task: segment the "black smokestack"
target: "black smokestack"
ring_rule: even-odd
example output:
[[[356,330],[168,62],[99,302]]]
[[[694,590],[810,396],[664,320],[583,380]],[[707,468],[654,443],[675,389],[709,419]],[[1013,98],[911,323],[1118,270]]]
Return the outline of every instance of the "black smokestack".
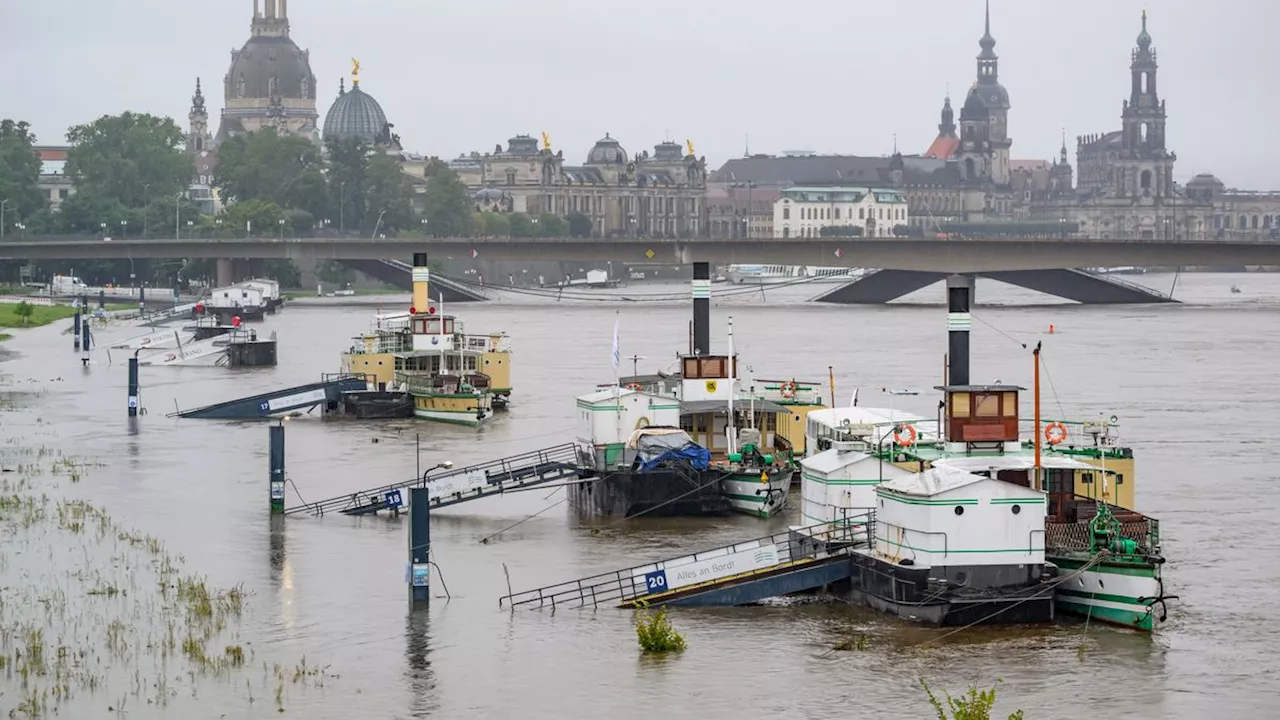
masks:
[[[710,354],[710,264],[706,262],[694,262],[693,267],[692,294],[693,298],[693,348],[695,355],[706,356]]]
[[[948,384],[954,386],[970,385],[970,339],[969,334],[971,322],[970,309],[970,301],[973,289],[973,278],[961,275],[952,275],[947,278],[949,348],[949,362],[950,366]]]

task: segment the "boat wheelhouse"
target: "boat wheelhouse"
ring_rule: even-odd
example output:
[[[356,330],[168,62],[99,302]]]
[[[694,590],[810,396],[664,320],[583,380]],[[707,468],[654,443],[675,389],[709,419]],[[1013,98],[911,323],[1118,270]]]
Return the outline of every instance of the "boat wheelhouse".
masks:
[[[376,315],[368,331],[358,337],[342,358],[342,372],[367,376],[379,391],[403,390],[412,397],[414,415],[419,418],[465,425],[478,425],[492,417],[494,406],[505,406],[510,396],[511,347],[509,339],[503,332],[481,335],[467,334],[459,318],[442,313],[442,303],[431,303],[428,297],[429,272],[425,253],[414,253],[414,304],[408,312]]]

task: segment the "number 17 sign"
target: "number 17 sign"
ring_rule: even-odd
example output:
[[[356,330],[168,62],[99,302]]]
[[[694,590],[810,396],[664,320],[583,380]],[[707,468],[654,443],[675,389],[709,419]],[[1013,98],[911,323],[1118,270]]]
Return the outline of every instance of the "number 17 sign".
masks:
[[[644,576],[646,588],[646,594],[651,594],[665,592],[668,588],[666,573],[664,569],[660,569],[648,573]]]

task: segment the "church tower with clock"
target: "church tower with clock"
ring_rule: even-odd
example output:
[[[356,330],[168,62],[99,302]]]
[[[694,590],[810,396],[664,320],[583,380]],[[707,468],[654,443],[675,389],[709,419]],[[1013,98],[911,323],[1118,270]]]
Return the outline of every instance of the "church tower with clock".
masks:
[[[996,43],[990,28],[990,12],[988,0],[985,19],[985,32],[980,41],[981,52],[977,57],[977,78],[970,90],[962,107],[960,119],[961,131],[958,158],[962,178],[966,182],[1008,187],[1011,180],[1011,162],[1010,155],[1012,140],[1009,136],[1008,115],[1011,106],[1007,90],[1000,84],[998,74],[998,57],[994,50]]]

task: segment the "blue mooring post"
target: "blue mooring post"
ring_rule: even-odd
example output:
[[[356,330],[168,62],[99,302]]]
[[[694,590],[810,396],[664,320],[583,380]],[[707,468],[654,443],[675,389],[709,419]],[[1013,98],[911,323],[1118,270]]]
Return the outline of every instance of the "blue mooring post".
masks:
[[[105,290],[99,290],[98,307],[101,309],[105,309],[106,302],[105,301]]]
[[[83,352],[88,353],[91,349],[91,339],[90,324],[88,316],[83,318],[81,325],[82,334],[81,345]]]
[[[82,308],[77,308],[73,321],[74,350],[79,351],[81,343]]]
[[[283,514],[284,510],[285,446],[285,435],[283,422],[269,426],[270,436],[269,460],[270,466],[269,480],[270,484],[270,504],[271,514],[276,515]]]
[[[410,600],[413,604],[429,602],[429,574],[430,520],[429,490],[425,487],[415,487],[409,489],[410,516],[408,541]]]
[[[134,417],[138,415],[139,401],[139,365],[136,350],[135,354],[128,359],[128,417]]]

